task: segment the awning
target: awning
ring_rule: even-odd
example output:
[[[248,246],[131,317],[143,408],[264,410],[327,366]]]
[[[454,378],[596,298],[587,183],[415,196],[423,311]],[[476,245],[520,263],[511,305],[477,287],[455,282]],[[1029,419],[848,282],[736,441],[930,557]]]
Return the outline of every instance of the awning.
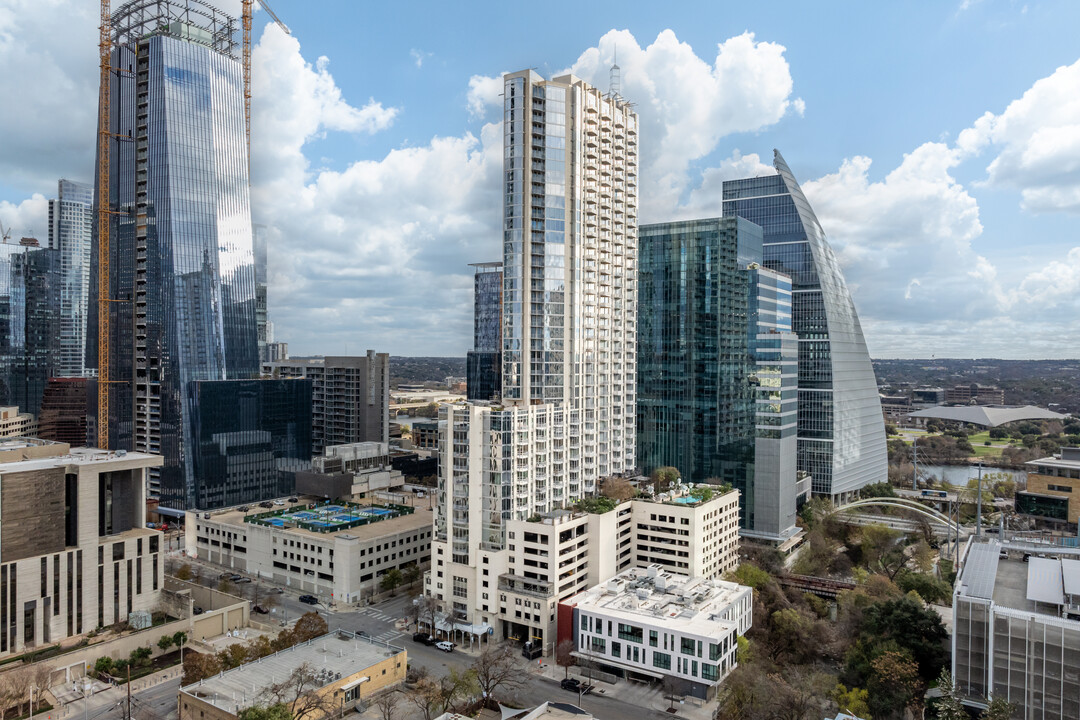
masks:
[[[570,653],[573,657],[587,661],[595,664],[608,665],[621,668],[629,672],[640,674],[658,679],[662,679],[666,676],[661,673],[654,672],[635,665],[623,663],[606,656],[592,655],[574,650]],[[576,672],[582,673],[588,671],[580,669]]]
[[[353,689],[361,684],[370,680],[370,676],[364,676],[341,687],[340,690],[344,692]]]
[[[162,506],[159,505],[156,509],[150,512],[156,512],[161,515],[177,518],[185,518],[185,510],[178,510]]]
[[[448,622],[445,617],[437,620],[435,624],[437,629],[448,633],[453,632],[461,632],[476,635],[483,635],[488,633],[491,629],[491,625],[487,623],[471,624],[466,624],[458,622],[454,623]]]

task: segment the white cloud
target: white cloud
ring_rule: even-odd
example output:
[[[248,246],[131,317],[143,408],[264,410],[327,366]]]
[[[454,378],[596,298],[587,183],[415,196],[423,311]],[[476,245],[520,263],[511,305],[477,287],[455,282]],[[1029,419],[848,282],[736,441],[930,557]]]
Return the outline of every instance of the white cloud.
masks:
[[[1080,60],[1069,66],[1059,67],[1053,74],[1038,81],[999,115],[987,112],[959,136],[958,145],[968,152],[977,152],[989,147],[998,152],[987,168],[986,183],[991,186],[1019,189],[1024,209],[1034,212],[1064,211],[1080,213]]]
[[[10,232],[10,242],[17,242],[24,236],[37,237],[42,245],[46,244],[48,233],[48,202],[45,196],[35,193],[33,196],[17,204],[6,201],[0,201],[0,221],[5,231]]]
[[[680,42],[672,30],[663,30],[650,45],[642,48],[630,32],[611,30],[602,37],[598,45],[583,52],[570,70],[597,87],[606,88],[616,48],[621,69],[622,95],[637,104],[641,125],[641,220],[646,222],[668,218],[694,180],[688,171],[692,162],[712,154],[722,137],[739,132],[759,131],[779,121],[791,109],[802,109],[790,99],[793,84],[783,45],[757,41],[749,31],[718,44],[713,59],[699,57],[687,42]]]
[[[502,74],[495,76],[474,75],[469,79],[467,97],[467,107],[471,116],[484,119],[488,106],[502,106],[500,97],[504,90]]]
[[[429,52],[425,52],[418,49],[414,48],[410,50],[410,57],[412,58],[417,69],[421,69],[424,61],[428,58],[433,56],[433,53]]]
[[[700,184],[690,192],[687,202],[678,206],[670,217],[684,219],[721,216],[723,211],[722,204],[722,186],[724,181],[750,177],[766,176],[776,174],[773,167],[762,162],[758,154],[754,153],[744,155],[736,148],[730,157],[721,161],[718,166],[707,168],[701,174],[702,179]]]

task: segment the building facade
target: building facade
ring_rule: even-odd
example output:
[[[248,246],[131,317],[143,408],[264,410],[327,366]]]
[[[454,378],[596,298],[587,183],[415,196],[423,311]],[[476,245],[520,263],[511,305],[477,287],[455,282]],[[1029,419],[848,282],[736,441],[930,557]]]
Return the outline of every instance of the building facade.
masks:
[[[263,364],[263,375],[279,379],[302,378],[311,380],[312,451],[319,455],[329,446],[363,442],[389,443],[389,355],[370,350],[363,356],[338,356],[295,358]]]
[[[16,406],[36,417],[39,413],[47,379],[57,373],[60,356],[61,259],[59,251],[38,246],[36,240],[24,238],[20,244],[0,243],[0,404]]]
[[[120,454],[84,448],[72,449],[66,444],[18,437],[0,442],[0,597],[0,657],[13,655],[125,620],[134,611],[153,611],[159,604],[164,581],[164,558],[160,532],[145,529],[147,471],[162,459],[141,453]]]
[[[723,214],[747,219],[763,228],[763,265],[792,278],[792,329],[799,338],[798,417],[798,469],[812,476],[813,492],[842,501],[866,484],[886,479],[887,461],[886,438],[875,376],[855,307],[834,254],[809,203],[779,151],[774,152],[775,175],[727,181],[723,185]]]
[[[0,437],[4,438],[19,437],[38,437],[39,433],[38,421],[32,414],[20,412],[18,407],[0,407]]]
[[[753,592],[751,588],[715,579],[696,578],[671,572],[655,565],[625,571],[559,605],[560,639],[573,640],[574,656],[619,676],[639,680],[672,680],[681,693],[709,701],[714,697],[718,686],[736,666],[737,639],[748,631],[752,623]]]
[[[1016,491],[1015,507],[1017,513],[1076,526],[1080,521],[1080,448],[1062,447],[1059,455],[1026,462],[1027,482],[1025,489]]]
[[[431,511],[422,509],[346,505],[341,502],[333,504],[340,510],[327,511],[323,498],[304,497],[297,503],[290,502],[270,512],[251,513],[235,508],[209,513],[188,511],[185,523],[187,554],[226,568],[248,573],[271,583],[315,595],[325,604],[359,602],[377,593],[382,576],[394,568],[402,572],[411,565],[426,570],[431,560]],[[336,523],[345,513],[371,520],[365,524]],[[362,507],[375,507],[380,514],[368,515]]]
[[[311,468],[311,381],[299,379],[286,380],[254,379],[248,380],[198,381],[190,384],[192,396],[192,446],[188,466],[193,478],[194,493],[188,499],[191,508],[212,509],[248,502],[257,502],[292,493],[295,485],[295,473]]]
[[[474,263],[474,339],[473,350],[467,353],[467,399],[472,400],[494,400],[501,394],[502,303],[503,277],[502,262]]]
[[[110,392],[109,447],[159,453],[165,462],[151,473],[151,490],[166,508],[183,509],[196,494],[195,475],[187,465],[198,444],[192,436],[193,405],[191,382],[250,378],[258,375],[255,284],[242,70],[235,45],[236,21],[202,0],[180,4],[135,0],[114,11],[112,66],[128,71],[113,74],[108,130],[132,142],[113,142],[109,155],[109,299],[126,301],[109,303],[111,370],[107,385],[97,383],[89,401],[95,406],[98,392]],[[91,302],[88,323],[88,363],[97,368],[97,303]],[[97,239],[91,248],[91,298],[97,298]]]
[[[85,373],[87,311],[89,303],[90,252],[91,248],[93,215],[93,188],[91,184],[61,179],[58,183],[58,198],[49,201],[49,247],[59,252],[61,281],[60,296],[60,322],[59,357],[55,367],[57,375],[63,377],[83,377]]]
[[[72,446],[81,446],[87,443],[87,378],[49,378],[45,388],[38,420],[38,436],[43,439],[67,443]]]
[[[945,389],[943,402],[947,404],[958,404],[1001,405],[1005,403],[1004,391],[997,387],[980,385],[976,383],[965,385],[959,385]]]
[[[1021,545],[971,538],[965,548],[953,594],[952,627],[952,675],[964,704],[985,709],[991,697],[1003,699],[1014,705],[1013,717],[1038,720],[1063,720],[1080,717],[1080,554],[1074,549]]]

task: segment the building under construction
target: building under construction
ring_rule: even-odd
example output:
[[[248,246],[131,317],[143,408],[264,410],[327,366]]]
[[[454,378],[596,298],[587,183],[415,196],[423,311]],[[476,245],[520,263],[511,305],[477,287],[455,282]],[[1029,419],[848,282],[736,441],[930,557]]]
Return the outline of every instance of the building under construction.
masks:
[[[103,16],[103,88],[99,140],[98,219],[95,223],[91,297],[87,355],[88,365],[99,373],[89,398],[93,433],[99,446],[161,454],[165,463],[150,470],[150,489],[166,507],[185,508],[197,482],[189,458],[192,447],[193,382],[254,377],[258,370],[255,283],[246,132],[244,70],[237,53],[238,21],[200,0],[134,0]]]

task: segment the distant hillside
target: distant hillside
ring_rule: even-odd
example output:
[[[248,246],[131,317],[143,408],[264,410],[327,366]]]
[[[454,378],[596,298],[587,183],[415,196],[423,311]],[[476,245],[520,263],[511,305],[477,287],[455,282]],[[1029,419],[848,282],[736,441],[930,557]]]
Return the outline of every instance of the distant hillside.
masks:
[[[444,385],[446,377],[464,377],[466,373],[466,361],[464,357],[413,357],[391,356],[390,365],[391,387],[396,387],[401,384],[434,383]]]

